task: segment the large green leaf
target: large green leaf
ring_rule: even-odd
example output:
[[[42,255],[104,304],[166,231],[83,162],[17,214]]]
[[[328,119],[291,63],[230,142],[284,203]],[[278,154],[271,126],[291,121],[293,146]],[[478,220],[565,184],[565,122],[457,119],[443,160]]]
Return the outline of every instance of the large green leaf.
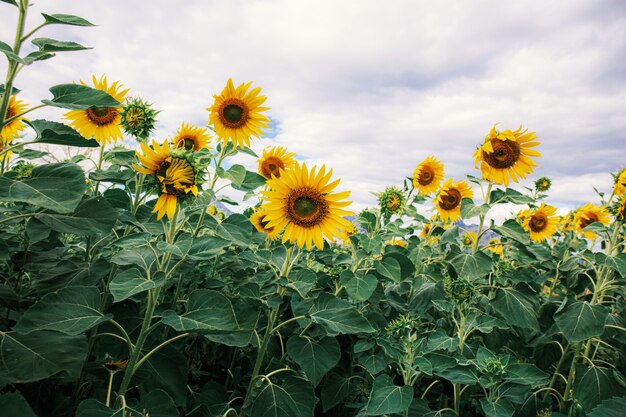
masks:
[[[140,402],[132,407],[128,407],[117,409],[113,409],[94,399],[88,399],[81,402],[78,407],[76,413],[76,417],[169,417],[178,416],[179,413],[173,401],[165,391],[158,389],[150,392],[142,398]]]
[[[130,268],[116,275],[110,283],[109,289],[114,299],[114,302],[120,302],[145,291],[163,286],[166,282],[164,273],[158,273],[151,279],[147,279],[145,273],[135,268]]]
[[[339,344],[334,337],[326,337],[318,340],[308,337],[293,336],[287,341],[287,354],[300,366],[311,383],[315,386],[320,382],[324,375],[338,363],[341,356]]]
[[[521,243],[526,245],[530,245],[530,240],[528,234],[524,230],[522,226],[514,219],[510,219],[505,221],[502,226],[493,226],[494,231],[499,234],[503,236],[517,241]]]
[[[37,38],[32,40],[32,43],[38,47],[39,51],[48,53],[52,52],[71,51],[76,51],[81,50],[92,49],[92,48],[81,45],[75,42],[69,41],[61,41],[53,39],[47,38]]]
[[[379,261],[375,261],[374,266],[376,270],[380,275],[389,279],[397,283],[401,282],[401,267],[399,262],[395,258],[391,257],[386,257]]]
[[[48,14],[42,13],[46,23],[49,24],[60,24],[78,26],[96,26],[85,19],[74,15],[62,14]]]
[[[525,363],[512,363],[507,366],[505,379],[511,382],[523,385],[528,385],[533,388],[548,384],[550,376],[533,364]]]
[[[295,308],[296,314],[303,315],[309,315],[312,321],[324,327],[329,335],[364,333],[370,333],[375,331],[369,322],[356,308],[346,301],[327,293],[322,293],[313,301],[309,301],[299,304]]]
[[[395,385],[387,374],[381,374],[374,380],[369,399],[365,411],[365,415],[379,415],[399,413],[406,411],[410,406],[414,395],[413,387],[407,385],[400,387]]]
[[[37,417],[37,416],[32,409],[26,400],[22,396],[18,391],[14,392],[11,392],[0,394],[0,408],[4,416],[27,417]]]
[[[70,335],[78,335],[95,326],[110,319],[111,314],[103,315],[99,310],[102,295],[97,287],[76,286],[63,288],[55,292],[46,295],[23,314],[13,329],[20,334],[28,334],[40,330],[54,330]]]
[[[85,359],[87,348],[86,338],[82,336],[73,336],[51,331],[40,331],[25,335],[21,335],[15,332],[0,333],[0,379],[10,383],[25,383],[32,382],[47,378],[60,372],[65,372],[71,377],[78,377]]]
[[[506,323],[517,326],[521,328],[528,329],[535,331],[539,331],[539,324],[537,318],[538,307],[535,300],[528,295],[518,290],[510,288],[498,288],[496,295],[491,304],[496,312],[500,314]]]
[[[16,61],[21,63],[25,62],[16,54],[14,52],[10,45],[9,45],[4,42],[0,41],[0,52],[4,53],[10,60]]]
[[[575,378],[573,386],[573,396],[581,405],[586,412],[590,411],[598,404],[604,400],[616,396],[622,396],[626,395],[626,389],[623,385],[623,381],[618,381],[615,375],[615,370],[608,368],[595,366],[593,367],[588,367],[582,364],[577,364]]]
[[[195,239],[189,253],[189,259],[201,261],[213,257],[222,252],[224,248],[230,245],[230,241],[216,236],[203,236]]]
[[[42,102],[51,106],[76,110],[84,110],[93,107],[111,107],[116,108],[122,105],[105,91],[96,89],[79,84],[60,84],[50,88],[50,92],[54,95],[51,100],[42,100]]]
[[[344,270],[340,276],[340,281],[346,290],[350,299],[356,302],[363,302],[370,298],[378,284],[378,280],[375,275],[371,273],[365,274],[359,272],[356,274],[349,270]]]
[[[500,398],[494,401],[490,401],[485,398],[480,398],[480,404],[486,417],[511,417],[515,412],[515,408],[509,400],[504,398]]]
[[[603,401],[592,410],[588,413],[588,417],[623,417],[624,413],[624,410],[626,410],[626,397],[614,397]]]
[[[490,272],[492,263],[491,258],[482,252],[475,253],[477,254],[465,253],[458,253],[457,255],[451,256],[449,260],[460,278],[470,279],[482,277]]]
[[[0,0],[1,1],[6,3],[9,4],[13,5],[17,7],[18,5],[16,1],[17,0]]]
[[[344,377],[336,373],[330,373],[325,380],[321,390],[321,399],[323,411],[324,413],[336,406],[345,402],[345,398],[349,396],[353,389],[352,379]]]
[[[0,199],[9,202],[18,202],[27,203],[61,213],[71,213],[82,200],[86,186],[84,173],[78,165],[71,163],[54,163],[34,167],[30,177],[22,180],[14,180],[4,176],[0,176]]]
[[[576,301],[554,316],[556,325],[570,343],[580,342],[590,338],[599,336],[603,333],[606,320],[608,315],[608,311],[606,307],[599,305],[592,305],[585,301]]]
[[[256,417],[312,417],[314,409],[315,399],[314,391],[309,382],[301,378],[287,376],[280,385],[275,383],[263,380],[263,385],[251,404],[250,415]]]
[[[36,143],[54,144],[81,147],[100,147],[99,143],[93,139],[86,139],[71,127],[61,123],[39,119],[29,121],[24,121],[36,131]]]
[[[117,215],[115,211],[104,197],[92,197],[82,201],[73,213],[69,214],[58,214],[40,213],[34,217],[49,227],[53,230],[64,233],[70,233],[78,235],[90,235],[100,233],[109,234],[117,219]]]
[[[151,355],[138,371],[133,378],[133,384],[140,384],[146,392],[150,392],[156,389],[162,389],[167,392],[177,406],[184,406],[187,399],[187,377],[188,373],[187,364],[187,357],[178,349],[169,344],[152,355]],[[184,344],[185,340],[175,343],[180,344]]]

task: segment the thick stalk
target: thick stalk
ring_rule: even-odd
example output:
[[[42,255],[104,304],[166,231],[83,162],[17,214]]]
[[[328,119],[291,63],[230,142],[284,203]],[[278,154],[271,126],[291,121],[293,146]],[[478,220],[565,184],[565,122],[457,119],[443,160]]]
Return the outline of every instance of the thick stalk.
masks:
[[[227,145],[222,144],[221,151],[215,166],[215,172],[212,177],[209,189],[213,192],[215,198],[214,188],[217,181],[218,175],[217,173],[223,161],[228,155],[226,152]],[[203,223],[204,219],[206,215],[207,209],[208,208],[204,207],[194,230],[193,237],[197,237]]]
[[[563,397],[563,402],[561,408],[562,413],[564,408],[565,404],[569,398],[572,383],[574,379],[575,370],[575,366],[582,347],[582,341],[576,345],[576,346],[573,358],[570,367],[569,371],[566,385]]]
[[[4,122],[7,113],[9,100],[12,94],[13,82],[15,78],[18,65],[18,62],[9,59],[5,83],[5,92],[2,97],[2,101],[0,103],[0,119]],[[18,3],[18,19],[13,47],[13,52],[18,55],[21,48],[25,22],[28,6],[28,0],[20,0]]]

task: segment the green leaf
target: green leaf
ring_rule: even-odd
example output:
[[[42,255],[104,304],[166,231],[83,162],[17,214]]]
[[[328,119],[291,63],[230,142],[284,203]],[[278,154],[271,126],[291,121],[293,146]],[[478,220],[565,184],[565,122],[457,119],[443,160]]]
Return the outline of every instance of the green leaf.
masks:
[[[626,390],[622,384],[616,378],[612,369],[596,366],[592,367],[588,367],[582,364],[576,364],[576,376],[573,386],[573,396],[583,408],[587,412],[591,411],[596,405],[605,400],[615,396],[625,396]]]
[[[118,166],[110,166],[107,170],[97,169],[89,173],[89,179],[93,181],[109,182],[114,183],[120,184],[124,184],[135,177],[135,172],[129,169],[122,169]]]
[[[331,373],[325,380],[321,390],[321,399],[323,411],[325,413],[329,410],[340,404],[343,404],[352,391],[353,390],[353,386],[351,382],[351,378],[346,378],[336,373]]]
[[[166,281],[164,273],[158,273],[150,280],[146,278],[144,273],[135,268],[130,268],[116,275],[110,283],[109,289],[114,299],[114,302],[119,302],[127,299],[135,295],[151,289],[158,288],[164,285]]]
[[[288,375],[280,385],[264,380],[260,391],[256,396],[251,406],[249,415],[256,417],[312,417],[315,403],[315,396],[313,388],[305,379],[289,376]]]
[[[626,397],[614,397],[603,401],[589,412],[587,417],[623,417],[624,410],[626,410]]]
[[[489,204],[475,205],[472,199],[468,198],[463,198],[461,205],[461,217],[464,219],[470,219],[475,217],[484,216],[489,210],[490,208]]]
[[[480,404],[486,417],[512,417],[515,412],[515,408],[509,400],[504,398],[500,398],[495,401],[490,401],[485,398],[480,398]]]
[[[584,341],[593,337],[599,336],[603,333],[605,324],[608,314],[607,308],[601,305],[592,305],[587,302],[578,301],[571,304],[555,315],[555,323],[559,329],[570,343],[574,343]]]
[[[38,331],[23,336],[14,332],[0,333],[0,380],[4,380],[10,383],[25,383],[32,382],[47,378],[60,372],[65,372],[71,377],[78,377],[82,368],[85,359],[87,348],[86,338],[82,336],[71,336],[59,332],[47,331]]]
[[[364,274],[360,273],[354,274],[349,269],[341,272],[340,279],[341,284],[345,287],[350,299],[356,302],[363,302],[370,298],[378,284],[378,280],[374,274]]]
[[[458,337],[451,337],[446,334],[444,330],[438,329],[429,337],[427,345],[427,350],[430,351],[441,350],[445,350],[449,352],[454,352],[458,348],[459,342]]]
[[[86,47],[75,42],[67,41],[61,41],[53,39],[47,38],[37,38],[32,40],[32,43],[38,47],[40,52],[50,53],[50,52],[73,51],[93,49],[89,47]]]
[[[18,5],[16,1],[17,0],[0,0],[0,1],[4,2],[8,4],[14,5],[14,6],[18,7]]]
[[[168,345],[154,353],[142,366],[136,375],[133,379],[133,384],[139,384],[146,392],[150,392],[156,389],[162,389],[167,392],[177,406],[184,406],[187,400],[187,377],[188,373],[187,364],[187,357],[172,345]],[[138,382],[138,377],[142,377]],[[184,341],[175,343],[184,343]]]
[[[622,276],[626,276],[626,253],[622,253],[612,256],[607,256],[605,260],[605,265],[615,271]]]
[[[41,330],[54,330],[70,335],[79,335],[91,328],[110,319],[111,315],[104,315],[99,311],[101,300],[101,295],[98,287],[78,286],[63,288],[55,292],[47,294],[24,313],[14,327],[14,331],[21,334],[28,334]]]
[[[434,369],[434,373],[448,380],[453,383],[462,384],[467,384],[472,385],[476,384],[479,380],[476,367],[472,365],[461,365],[459,364],[452,367],[441,370]],[[432,362],[431,354],[425,356]]]
[[[246,171],[242,182],[239,184],[232,183],[232,187],[237,190],[247,192],[255,190],[259,187],[265,185],[266,179],[262,176],[254,172]]]
[[[374,266],[376,270],[380,275],[389,279],[397,283],[401,283],[401,269],[400,264],[395,258],[391,257],[386,257],[379,261],[375,261]]]
[[[521,243],[525,245],[530,245],[530,240],[528,235],[520,224],[514,219],[510,219],[505,221],[502,226],[493,226],[492,229],[497,233],[505,237],[512,239]]]
[[[309,337],[304,337],[294,336],[289,339],[287,343],[287,353],[301,368],[313,386],[317,386],[326,373],[338,364],[341,354],[339,344],[334,337],[326,337],[316,341]]]
[[[523,385],[528,385],[534,388],[548,384],[550,380],[550,376],[533,364],[523,363],[512,363],[507,366],[505,379],[511,382]]]
[[[224,248],[230,245],[230,241],[217,236],[203,236],[195,239],[188,255],[190,259],[202,261],[213,257],[222,252]]]
[[[497,189],[498,188],[491,190],[490,200],[490,204],[508,203],[521,204],[527,204],[535,202],[531,197],[527,196],[512,188],[506,188],[505,190]]]
[[[490,257],[482,252],[475,253],[477,254],[465,253],[459,253],[455,256],[449,256],[449,260],[460,278],[472,279],[473,278],[479,278],[487,274],[491,271],[491,266],[492,262]]]
[[[308,314],[311,318],[313,322],[319,324],[325,328],[329,335],[365,333],[370,333],[375,331],[367,320],[356,308],[346,301],[327,293],[322,293],[311,303],[302,303],[296,307],[294,312],[299,315]],[[302,311],[301,304],[310,305],[308,311]]]
[[[109,107],[116,108],[121,106],[121,103],[104,91],[85,86],[78,84],[60,84],[50,88],[50,92],[54,95],[52,100],[42,100],[42,102],[51,106],[76,110],[84,110],[93,107]]]
[[[406,411],[410,406],[413,399],[413,387],[407,385],[400,387],[394,385],[390,377],[385,374],[381,374],[374,380],[369,399],[365,411],[365,415],[379,415],[399,413]]]
[[[5,416],[26,417],[37,417],[37,416],[32,409],[26,400],[22,396],[19,391],[5,393],[0,395],[0,408]]]
[[[94,399],[88,399],[81,402],[76,411],[76,417],[145,417],[149,415],[151,417],[167,417],[178,416],[179,413],[173,401],[165,391],[159,389],[151,391],[145,395],[139,403],[132,407],[127,407],[117,410],[115,410]]]
[[[316,281],[317,277],[314,271],[307,269],[302,269],[297,273],[293,279],[293,281],[289,282],[287,286],[294,289],[301,297],[305,297],[315,286]]]
[[[509,288],[498,288],[496,295],[491,304],[496,312],[500,314],[506,323],[525,329],[529,329],[535,331],[539,331],[539,324],[537,320],[537,314],[538,308],[536,300],[518,290]]]
[[[74,15],[62,14],[48,14],[42,13],[46,23],[49,24],[60,24],[78,26],[96,26],[85,19]]]
[[[71,127],[61,123],[39,119],[30,121],[25,120],[24,122],[31,126],[35,130],[37,137],[35,141],[37,143],[55,144],[79,147],[97,147],[101,146],[98,142],[92,139],[86,139]]]
[[[117,219],[117,214],[105,198],[99,196],[90,198],[83,200],[73,213],[69,214],[51,214],[45,213],[37,214],[35,218],[54,230],[63,233],[70,233],[78,235],[91,235],[99,233],[107,234],[110,233]]]
[[[44,52],[40,51],[34,51],[23,57],[23,61],[25,65],[29,65],[33,63],[34,62],[49,59],[55,56],[55,54],[53,53]]]
[[[233,165],[227,170],[223,172],[222,177],[230,180],[234,186],[241,186],[245,178],[246,172],[246,168],[242,165],[236,164]]]
[[[116,254],[111,258],[111,262],[117,265],[124,266],[129,266],[133,265],[138,266],[144,270],[148,271],[155,260],[153,252],[147,247],[134,248],[124,249]]]
[[[19,155],[20,160],[21,159],[25,159],[29,160],[42,158],[43,157],[49,155],[49,152],[38,151],[30,149],[21,149],[23,150],[14,149],[14,152]]]
[[[14,180],[0,175],[0,199],[9,202],[20,202],[30,204],[55,211],[59,213],[71,213],[77,206],[83,197],[86,185],[84,173],[78,165],[71,163],[55,163],[34,167],[30,177],[22,180]]]
[[[9,45],[4,42],[0,41],[0,52],[4,53],[10,60],[16,61],[20,63],[24,63],[24,61],[16,54],[14,52],[10,45]]]

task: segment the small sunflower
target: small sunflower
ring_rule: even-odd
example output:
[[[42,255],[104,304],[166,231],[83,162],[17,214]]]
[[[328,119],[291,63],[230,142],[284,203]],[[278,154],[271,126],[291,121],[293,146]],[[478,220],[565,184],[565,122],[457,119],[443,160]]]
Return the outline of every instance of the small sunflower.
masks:
[[[278,178],[280,175],[281,170],[287,170],[292,167],[295,161],[294,157],[296,153],[287,153],[287,148],[280,146],[273,147],[269,147],[263,150],[262,156],[258,161],[258,173],[267,179],[271,179],[273,175]]]
[[[521,225],[525,224],[524,223],[530,215],[532,210],[526,209],[519,211],[516,217],[516,221]]]
[[[626,222],[626,195],[625,195],[618,201],[618,205],[616,215],[616,219],[621,222]]]
[[[334,236],[341,238],[341,231],[351,227],[351,223],[342,216],[351,216],[355,213],[342,209],[351,203],[344,200],[350,195],[349,191],[331,193],[339,183],[340,179],[330,182],[332,170],[327,172],[324,166],[318,171],[315,166],[309,171],[306,165],[296,162],[290,171],[281,171],[279,179],[275,177],[267,181],[267,189],[262,192],[262,199],[266,202],[261,206],[267,213],[265,218],[268,222],[266,227],[271,227],[284,232],[282,242],[290,241],[297,244],[301,249],[306,245],[310,251],[313,242],[318,249],[322,250],[324,246],[324,236],[331,241]]]
[[[470,247],[475,244],[473,243],[476,241],[477,235],[475,232],[467,231],[461,236],[461,243],[465,246]]]
[[[381,212],[386,219],[388,219],[395,214],[400,215],[403,211],[406,198],[402,192],[398,189],[394,187],[389,187],[379,196],[379,200],[378,200]]]
[[[583,234],[585,238],[592,239],[596,236],[594,232],[590,231],[583,231],[584,228],[595,222],[599,222],[606,226],[610,223],[611,219],[607,210],[603,207],[599,207],[591,203],[587,203],[582,207],[576,210],[573,221],[575,230],[577,231],[579,235]]]
[[[503,256],[504,248],[504,247],[501,243],[500,239],[499,239],[495,237],[489,240],[488,245],[486,249],[497,255],[501,257]]]
[[[252,82],[240,84],[236,89],[230,77],[227,84],[219,96],[214,94],[214,104],[206,110],[210,111],[209,124],[213,126],[217,135],[223,142],[225,146],[230,139],[235,147],[250,146],[250,136],[260,137],[263,133],[262,129],[267,128],[270,121],[262,112],[270,109],[262,106],[267,97],[259,95],[262,89],[258,87],[248,91]]]
[[[408,244],[405,240],[401,239],[392,239],[384,243],[387,246],[399,246],[405,248],[409,245]]]
[[[497,131],[494,125],[484,141],[483,145],[478,148],[474,154],[476,167],[480,164],[483,179],[499,184],[508,185],[510,177],[514,182],[518,182],[518,177],[525,178],[527,174],[532,173],[534,169],[531,167],[538,165],[529,157],[538,157],[542,155],[532,148],[540,144],[534,140],[536,139],[535,132],[528,132],[521,127],[514,131],[508,129],[501,132]]]
[[[65,114],[64,118],[70,121],[70,125],[81,134],[84,138],[89,139],[92,137],[102,145],[122,139],[121,118],[122,107],[94,107],[84,110],[72,110]],[[128,89],[122,90],[118,80],[109,86],[106,78],[104,75],[98,80],[94,74],[92,81],[95,89],[105,91],[120,103],[124,101]],[[87,86],[83,81],[80,83]]]
[[[541,177],[535,181],[535,189],[539,192],[544,192],[549,190],[551,186],[551,181],[549,178],[545,177]]]
[[[358,231],[355,225],[351,224],[352,225],[346,228],[347,229],[340,230],[340,238],[343,242],[344,244],[348,245],[352,243],[349,237],[357,233],[358,233]]]
[[[267,239],[274,240],[278,238],[280,234],[280,230],[274,227],[268,227],[268,222],[266,219],[267,214],[264,210],[260,209],[254,212],[250,217],[250,221],[257,231],[263,233],[267,234]]]
[[[530,239],[536,242],[542,242],[554,235],[556,232],[559,219],[556,213],[556,208],[542,203],[540,207],[528,213],[523,222],[522,225],[526,231],[530,232]]]
[[[202,128],[183,122],[179,128],[176,136],[171,140],[175,148],[183,148],[187,150],[197,151],[203,148],[209,148],[208,142],[209,144],[210,138],[205,128]]]
[[[212,204],[208,208],[208,214],[213,217],[214,216],[217,214],[217,210],[216,206]]]
[[[462,180],[456,182],[456,184],[452,178],[446,181],[437,195],[434,200],[437,209],[442,220],[454,222],[461,217],[460,209],[461,207],[461,202],[463,198],[473,198],[473,192],[470,185],[466,182]]]
[[[198,193],[197,180],[196,181],[197,172],[191,162],[185,157],[184,153],[175,153],[171,151],[166,140],[161,146],[154,140],[152,142],[152,148],[145,144],[140,142],[140,146],[144,153],[142,156],[138,151],[136,154],[142,166],[132,165],[138,172],[148,175],[153,175],[157,185],[160,195],[154,207],[152,212],[157,214],[157,220],[159,220],[166,214],[171,219],[174,215],[176,211],[178,197],[184,197],[190,193],[197,197]]]
[[[615,181],[614,185],[613,192],[617,197],[620,197],[626,194],[626,168],[620,171],[615,177]]]
[[[140,98],[134,98],[122,106],[121,117],[121,125],[126,133],[133,136],[140,141],[146,141],[155,126],[155,118],[159,111],[154,110],[150,105]]]
[[[23,122],[24,118],[22,117],[18,117],[2,127],[0,134],[3,141],[8,144],[15,138],[19,136],[20,131],[24,130],[26,126]],[[27,110],[27,104],[21,100],[18,100],[16,95],[12,95],[9,100],[6,116],[4,120],[7,120],[20,114]]]
[[[413,185],[418,191],[419,195],[427,195],[436,192],[444,178],[444,165],[433,156],[429,156],[415,168],[413,175]]]
[[[421,231],[419,235],[427,244],[432,245],[436,244],[439,240],[439,236],[437,235],[431,235],[431,231],[433,227],[433,224],[429,223],[425,223],[423,224],[423,228]]]
[[[561,217],[557,226],[557,231],[560,233],[564,233],[575,230],[573,220],[574,222],[574,212],[569,212],[569,213]]]

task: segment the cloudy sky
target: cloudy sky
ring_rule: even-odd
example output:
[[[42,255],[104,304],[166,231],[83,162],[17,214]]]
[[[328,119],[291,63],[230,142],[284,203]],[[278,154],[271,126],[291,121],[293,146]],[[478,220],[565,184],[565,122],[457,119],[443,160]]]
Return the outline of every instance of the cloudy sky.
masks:
[[[205,125],[213,94],[220,92],[229,76],[237,83],[252,81],[263,89],[275,128],[252,148],[259,153],[267,145],[285,145],[310,164],[327,164],[342,181],[340,188],[352,190],[355,210],[376,204],[373,192],[401,183],[427,155],[435,155],[445,164],[446,176],[461,179],[467,174],[478,175],[471,155],[496,121],[502,129],[523,126],[538,133],[542,155],[537,170],[520,187],[543,175],[554,179],[548,202],[566,209],[598,200],[592,187],[608,192],[612,184],[611,174],[626,165],[626,3],[622,0],[429,1],[417,0],[350,0],[166,1],[110,0],[106,1],[34,0],[26,27],[33,27],[41,21],[40,12],[76,14],[98,25],[92,28],[48,26],[36,36],[79,42],[95,49],[79,52],[68,52],[25,69],[15,83],[30,104],[49,97],[49,86],[90,78],[90,74],[107,74],[162,110],[155,137],[161,140],[174,133],[182,121]],[[14,7],[1,3],[0,39],[12,44],[15,15]],[[237,161],[255,170],[255,161],[248,156]],[[45,110],[35,116],[57,117],[61,114]],[[4,75],[7,65],[3,61],[0,70]]]

